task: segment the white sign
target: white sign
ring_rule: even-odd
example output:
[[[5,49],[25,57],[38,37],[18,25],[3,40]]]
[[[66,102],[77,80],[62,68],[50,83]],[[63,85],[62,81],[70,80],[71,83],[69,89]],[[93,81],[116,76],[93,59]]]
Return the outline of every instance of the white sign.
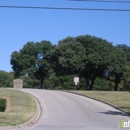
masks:
[[[77,84],[79,81],[79,77],[74,77],[75,86],[76,84],[77,86]]]

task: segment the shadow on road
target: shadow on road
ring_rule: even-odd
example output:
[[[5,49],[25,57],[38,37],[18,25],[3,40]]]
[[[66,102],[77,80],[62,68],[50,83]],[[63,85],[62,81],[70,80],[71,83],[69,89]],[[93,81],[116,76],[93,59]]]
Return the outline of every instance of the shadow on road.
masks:
[[[115,115],[126,116],[130,116],[130,115],[119,111],[107,111],[105,112],[99,112],[99,113],[111,115]]]

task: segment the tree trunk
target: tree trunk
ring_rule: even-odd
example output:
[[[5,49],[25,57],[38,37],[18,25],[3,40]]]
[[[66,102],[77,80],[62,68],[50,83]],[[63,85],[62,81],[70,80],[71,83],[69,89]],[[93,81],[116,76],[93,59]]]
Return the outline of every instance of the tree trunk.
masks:
[[[118,89],[118,82],[116,80],[115,83],[114,91],[117,91]]]
[[[86,86],[86,90],[87,90],[91,89],[89,87],[89,77],[87,76],[85,76]]]
[[[45,78],[41,77],[40,82],[40,89],[43,89],[44,88],[44,84],[42,83],[44,83],[44,79]]]
[[[118,91],[118,84],[120,83],[121,79],[121,78],[123,75],[121,72],[120,74],[116,74],[115,77],[115,84],[114,91]]]
[[[89,90],[92,90],[94,82],[94,78],[95,79],[94,77],[91,81],[90,87]]]

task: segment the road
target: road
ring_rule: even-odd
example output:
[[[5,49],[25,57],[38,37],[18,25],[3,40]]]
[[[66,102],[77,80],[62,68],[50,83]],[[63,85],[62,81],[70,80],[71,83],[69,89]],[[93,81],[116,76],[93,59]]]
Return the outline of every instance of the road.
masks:
[[[27,92],[35,96],[40,102],[42,109],[42,114],[40,118],[36,124],[22,128],[19,128],[19,130],[119,130],[118,126],[118,122],[122,119],[130,119],[130,117],[126,116],[127,115],[117,110],[110,106],[100,102],[81,96],[65,92],[50,90],[27,89],[25,89],[21,90]]]

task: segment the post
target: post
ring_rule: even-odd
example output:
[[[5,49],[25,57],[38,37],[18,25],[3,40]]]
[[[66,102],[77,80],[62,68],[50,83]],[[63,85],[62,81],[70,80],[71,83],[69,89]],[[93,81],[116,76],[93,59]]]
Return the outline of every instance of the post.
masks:
[[[18,122],[18,86],[16,89],[16,122]]]
[[[17,90],[23,87],[23,81],[21,79],[17,79],[15,80],[14,81],[14,87],[16,90],[16,122],[19,122],[18,121],[18,110],[19,96],[19,92],[18,91],[20,90]],[[16,124],[17,124],[18,123],[16,123]]]
[[[79,83],[79,77],[74,77],[75,86],[75,90],[76,92],[78,81]]]

